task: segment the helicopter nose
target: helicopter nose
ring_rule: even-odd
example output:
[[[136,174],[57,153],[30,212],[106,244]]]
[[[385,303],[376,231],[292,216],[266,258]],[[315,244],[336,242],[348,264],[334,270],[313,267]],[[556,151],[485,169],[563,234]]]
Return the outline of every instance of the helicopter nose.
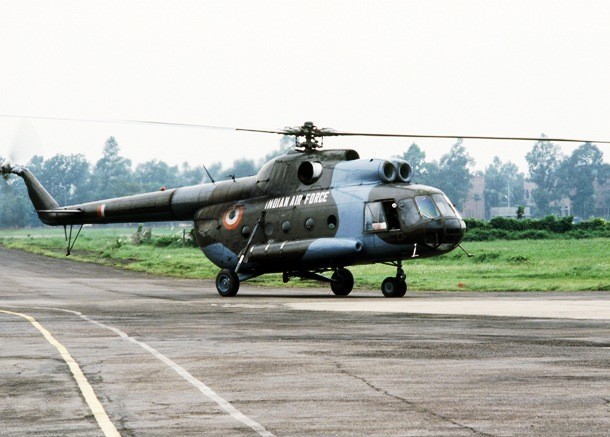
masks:
[[[463,239],[465,234],[466,228],[465,224],[463,220],[458,218],[446,218],[444,223],[445,227],[445,242],[459,244]]]
[[[431,221],[426,224],[426,244],[438,247],[442,245],[448,245],[453,247],[461,242],[465,234],[466,227],[464,221],[455,217],[443,217]]]

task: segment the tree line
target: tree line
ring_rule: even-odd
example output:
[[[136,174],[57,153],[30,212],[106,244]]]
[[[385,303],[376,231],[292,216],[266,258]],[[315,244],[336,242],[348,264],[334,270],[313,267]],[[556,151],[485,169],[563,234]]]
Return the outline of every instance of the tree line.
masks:
[[[528,167],[528,176],[520,172],[517,165],[509,161],[504,163],[497,155],[483,172],[476,173],[483,175],[485,183],[484,196],[487,218],[492,207],[513,206],[517,210],[518,206],[526,204],[526,194],[532,197],[536,206],[535,215],[541,217],[559,213],[558,204],[564,198],[569,198],[572,206],[571,213],[582,218],[588,218],[594,216],[596,203],[595,184],[602,185],[610,178],[610,165],[603,162],[603,154],[597,146],[591,143],[584,143],[568,155],[564,154],[559,146],[549,141],[543,139],[536,142],[526,156]],[[450,151],[438,160],[426,161],[424,151],[414,142],[401,157],[410,162],[414,170],[414,182],[435,186],[444,191],[461,211],[472,187],[474,159],[469,156],[461,140],[452,146]],[[525,193],[524,184],[526,180],[533,182],[536,187],[529,193]],[[605,199],[599,199],[610,208],[610,192],[605,192]],[[474,197],[475,201],[484,199]]]
[[[210,180],[203,166],[192,167],[186,162],[179,166],[171,166],[162,161],[153,160],[133,166],[130,160],[120,155],[120,148],[115,138],[111,136],[104,144],[102,156],[95,164],[90,164],[82,154],[63,155],[58,154],[48,159],[35,155],[27,165],[49,192],[61,205],[67,205],[158,190],[162,187],[169,188],[200,184]],[[595,200],[594,183],[603,184],[610,176],[610,165],[603,162],[603,154],[594,144],[584,143],[566,157],[557,145],[545,140],[537,141],[526,157],[529,169],[528,179],[535,183],[537,188],[530,192],[536,203],[538,216],[556,213],[554,205],[565,196],[570,198],[574,214],[586,218],[594,214]],[[400,157],[408,161],[414,170],[413,182],[437,187],[445,192],[461,211],[472,187],[475,161],[467,152],[460,138],[441,159],[427,161],[425,152],[414,142]],[[484,198],[488,209],[492,207],[525,204],[525,195],[523,185],[526,175],[520,172],[515,164],[502,161],[497,156],[483,173],[485,180]],[[31,205],[24,184],[11,177],[0,180],[0,227],[38,226],[40,223]],[[219,162],[207,168],[214,180],[254,175],[265,162],[291,149],[292,140],[284,136],[279,147],[258,161],[245,158],[236,159],[230,168],[223,168]],[[0,155],[0,166],[5,160]]]
[[[131,160],[121,156],[119,144],[114,137],[110,137],[104,144],[102,156],[95,164],[90,164],[83,154],[57,154],[46,160],[40,155],[33,156],[26,165],[60,205],[68,205],[159,190],[199,184],[211,181],[203,166],[192,167],[186,162],[180,165],[171,166],[164,162],[155,159],[133,166]],[[40,226],[41,224],[30,202],[25,185],[17,177],[0,178],[0,227]],[[278,150],[272,151],[258,162],[251,159],[242,158],[235,160],[231,167],[225,169],[219,162],[212,165],[207,169],[214,180],[222,180],[231,176],[238,177],[254,175],[262,165],[270,159],[287,151],[292,143],[287,139],[283,139]],[[0,155],[0,165],[8,161]]]

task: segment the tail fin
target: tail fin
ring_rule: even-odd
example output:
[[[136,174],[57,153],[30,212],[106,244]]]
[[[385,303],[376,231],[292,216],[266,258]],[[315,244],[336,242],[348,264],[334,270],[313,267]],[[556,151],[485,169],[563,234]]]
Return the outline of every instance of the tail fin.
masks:
[[[22,167],[12,168],[12,173],[16,174],[24,179],[28,192],[28,194],[34,206],[37,211],[58,209],[59,205],[56,201],[47,191],[31,172],[27,169]]]

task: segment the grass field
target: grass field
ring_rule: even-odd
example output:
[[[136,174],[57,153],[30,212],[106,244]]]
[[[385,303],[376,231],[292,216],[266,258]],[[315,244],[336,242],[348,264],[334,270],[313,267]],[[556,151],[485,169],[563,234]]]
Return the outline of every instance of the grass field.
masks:
[[[532,240],[477,242],[465,243],[465,248],[476,256],[469,258],[459,250],[438,258],[405,262],[409,290],[545,291],[550,290],[575,291],[600,290],[610,290],[610,239],[593,238],[566,240]],[[93,262],[127,269],[183,278],[214,278],[219,269],[208,261],[197,248],[175,245],[168,247],[157,247],[148,244],[134,245],[130,240],[136,228],[118,228],[90,227],[84,229],[70,258],[76,261]],[[0,231],[0,244],[6,247],[15,248],[50,256],[65,258],[65,246],[63,229],[51,228]],[[382,265],[352,267],[357,288],[377,289],[384,278],[395,274],[395,268]],[[267,285],[283,285],[280,275],[265,275],[250,282]],[[178,241],[183,231],[179,229],[155,228],[152,236],[164,236],[175,235]],[[287,286],[297,286],[303,282],[297,280],[288,282]],[[309,281],[308,286],[316,284]]]

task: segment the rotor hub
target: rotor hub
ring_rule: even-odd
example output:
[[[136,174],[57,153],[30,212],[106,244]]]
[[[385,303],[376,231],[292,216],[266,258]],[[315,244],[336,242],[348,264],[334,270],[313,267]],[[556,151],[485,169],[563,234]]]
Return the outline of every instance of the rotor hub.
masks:
[[[312,121],[306,121],[302,126],[292,127],[287,127],[282,131],[286,135],[294,136],[296,140],[296,148],[305,151],[310,151],[321,148],[323,144],[318,140],[326,136],[338,135],[334,130],[327,128],[318,128]],[[304,141],[299,142],[299,137],[303,137]]]

